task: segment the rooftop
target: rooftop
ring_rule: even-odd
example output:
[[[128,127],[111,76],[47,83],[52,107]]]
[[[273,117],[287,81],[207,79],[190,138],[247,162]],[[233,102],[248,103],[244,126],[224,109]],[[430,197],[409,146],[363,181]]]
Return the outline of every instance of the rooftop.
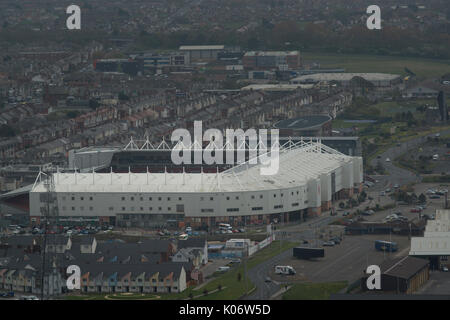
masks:
[[[182,192],[186,193],[207,192],[238,192],[244,190],[271,190],[306,184],[310,180],[316,178],[321,174],[334,170],[343,164],[352,161],[352,157],[343,154],[324,145],[319,141],[307,141],[301,140],[295,143],[289,141],[282,146],[279,152],[279,171],[274,175],[261,175],[260,169],[267,166],[258,161],[257,165],[250,161],[240,164],[220,173],[148,173],[91,173],[54,173],[55,192],[126,192]],[[46,192],[44,184],[45,176],[42,172],[36,180],[31,192]],[[189,151],[198,150],[194,145]]]
[[[311,129],[320,126],[332,119],[329,115],[314,115],[310,116],[306,116],[297,118],[289,119],[282,120],[274,124],[274,127],[280,129],[304,129],[302,130]]]

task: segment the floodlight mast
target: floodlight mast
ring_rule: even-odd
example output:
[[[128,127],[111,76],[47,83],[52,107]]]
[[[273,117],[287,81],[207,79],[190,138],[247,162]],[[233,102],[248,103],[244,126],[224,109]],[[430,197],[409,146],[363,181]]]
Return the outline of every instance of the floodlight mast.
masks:
[[[42,175],[45,175],[45,179],[43,180],[43,184],[46,191],[45,196],[45,200],[46,206],[43,211],[44,217],[44,235],[43,242],[41,250],[42,254],[42,264],[41,291],[41,300],[44,300],[46,298],[45,293],[45,278],[47,269],[50,263],[50,269],[53,262],[52,255],[49,255],[50,252],[47,253],[47,245],[53,236],[50,232],[55,227],[56,219],[58,215],[58,208],[56,195],[55,190],[54,175],[49,172],[47,173],[41,172]],[[50,294],[50,278],[51,270],[48,274],[47,283],[47,296],[51,295]],[[48,264],[46,260],[50,258],[49,262]],[[54,246],[51,250],[55,250]]]

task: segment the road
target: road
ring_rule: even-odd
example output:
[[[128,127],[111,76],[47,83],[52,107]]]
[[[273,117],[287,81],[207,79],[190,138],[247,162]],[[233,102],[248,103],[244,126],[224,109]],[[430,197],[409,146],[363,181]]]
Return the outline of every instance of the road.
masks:
[[[421,177],[408,170],[395,166],[392,161],[396,158],[410,149],[426,142],[428,137],[433,137],[436,133],[412,139],[397,146],[392,147],[381,154],[380,159],[373,159],[370,165],[375,166],[380,160],[390,174],[376,177],[379,182],[370,190],[373,192],[378,192],[387,188],[395,184],[402,185],[414,182],[421,182]],[[258,265],[249,271],[248,275],[252,282],[256,287],[255,291],[245,299],[258,299],[262,300],[267,299],[279,291],[283,283],[276,281],[267,282],[264,280],[273,273],[274,266],[292,256],[292,249],[289,249]],[[362,266],[366,264],[367,256],[360,254],[373,245],[373,240],[369,241],[362,241],[347,248],[346,254],[332,261],[327,262],[330,264],[310,275],[312,279],[319,277],[323,280],[324,276],[323,272],[330,274],[330,279],[357,266],[362,270]],[[303,239],[315,239],[315,229],[327,225],[339,216],[322,216],[310,220],[300,225],[294,225],[286,227],[276,233],[278,237],[283,236],[291,241],[299,241]],[[439,133],[443,135],[450,133],[450,130],[444,130]],[[347,258],[354,261],[357,265],[349,264]],[[390,158],[391,162],[385,162],[386,158]],[[333,269],[339,271],[334,273]],[[351,212],[358,208],[353,208]],[[344,263],[342,266],[340,262]]]
[[[292,249],[288,249],[283,252],[260,264],[248,271],[249,278],[256,287],[255,291],[245,298],[248,300],[266,300],[279,291],[281,287],[282,283],[277,281],[265,282],[266,278],[273,272],[274,266],[278,265],[280,262],[292,257]],[[327,225],[337,217],[335,216],[322,216],[313,218],[304,223],[287,227],[280,231],[276,231],[276,239],[282,237],[288,241],[299,241],[303,239],[315,239],[315,228]]]
[[[379,159],[372,159],[370,164],[375,167],[378,161],[380,161],[389,174],[374,177],[381,182],[373,189],[376,191],[380,191],[395,184],[403,185],[414,182],[421,182],[421,177],[410,171],[396,166],[393,163],[394,159],[405,153],[409,150],[422,144],[426,143],[428,137],[434,137],[436,133],[421,136],[402,143],[398,146],[393,146],[381,154]],[[450,134],[450,130],[445,130],[438,132],[442,135]],[[385,162],[388,157],[391,162]]]

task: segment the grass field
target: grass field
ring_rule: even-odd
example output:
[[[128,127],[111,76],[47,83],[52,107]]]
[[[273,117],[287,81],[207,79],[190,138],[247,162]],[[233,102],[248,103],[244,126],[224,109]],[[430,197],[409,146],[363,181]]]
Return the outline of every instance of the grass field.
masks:
[[[342,282],[320,283],[308,283],[294,284],[287,292],[283,294],[282,299],[285,300],[328,300],[331,294],[336,293],[343,289],[347,287],[347,281]]]
[[[415,58],[409,58],[390,56],[364,55],[331,54],[307,52],[303,52],[303,58],[304,62],[317,62],[321,64],[321,68],[344,68],[348,72],[370,72],[393,73],[406,75],[405,67],[414,72],[419,77],[436,77],[450,72],[450,60],[439,60]]]

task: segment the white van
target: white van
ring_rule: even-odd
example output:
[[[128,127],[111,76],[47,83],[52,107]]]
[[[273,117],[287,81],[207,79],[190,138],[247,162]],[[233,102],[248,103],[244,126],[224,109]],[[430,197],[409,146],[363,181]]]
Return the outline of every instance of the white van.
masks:
[[[278,274],[292,275],[296,274],[296,273],[295,269],[291,266],[276,266],[275,269],[275,273]]]

